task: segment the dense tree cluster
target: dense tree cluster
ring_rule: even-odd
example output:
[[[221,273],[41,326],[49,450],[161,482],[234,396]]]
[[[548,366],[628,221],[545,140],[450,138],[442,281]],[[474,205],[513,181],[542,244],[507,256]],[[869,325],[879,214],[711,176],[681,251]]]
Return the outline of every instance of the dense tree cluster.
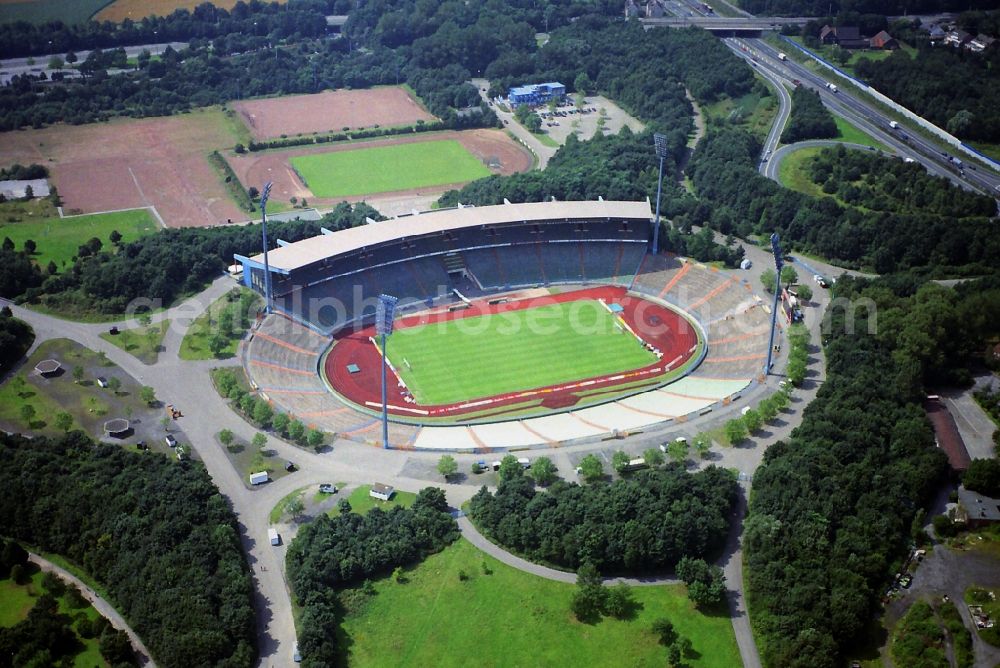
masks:
[[[260,225],[251,224],[243,226],[168,229],[109,250],[102,250],[77,259],[74,265],[64,273],[50,276],[42,283],[40,273],[22,253],[0,250],[0,258],[11,256],[11,264],[0,263],[0,295],[42,302],[69,312],[97,311],[107,313],[123,313],[134,299],[158,300],[165,305],[184,295],[199,291],[232,263],[234,254],[256,254],[260,249]],[[320,234],[320,228],[341,229],[364,224],[366,217],[381,219],[380,214],[365,204],[351,205],[342,203],[319,221],[272,222],[269,226],[271,239],[294,241]]]
[[[862,59],[854,66],[857,74],[875,88],[899,103],[962,139],[989,142],[1000,142],[1000,116],[995,112],[1000,105],[1000,49],[992,48],[981,54],[975,54],[963,49],[934,47],[923,44],[915,56],[901,50],[882,60]]]
[[[994,459],[973,459],[963,477],[963,483],[966,488],[992,498],[1000,498],[1000,460]]]
[[[722,233],[746,236],[776,232],[797,249],[822,255],[841,265],[852,267],[870,267],[880,274],[917,268],[943,274],[951,272],[983,273],[1000,265],[999,219],[969,218],[957,219],[924,211],[909,213],[874,211],[842,206],[828,198],[812,198],[785,188],[759,174],[755,168],[761,145],[750,135],[739,130],[725,129],[701,139],[687,170],[702,202],[691,214],[696,224],[702,219]],[[942,180],[922,176],[921,189],[951,190],[956,187]],[[941,199],[946,202],[953,195],[945,195]]]
[[[931,499],[947,468],[920,404],[925,394],[924,384],[961,381],[963,373],[951,370],[974,357],[983,342],[996,334],[997,324],[984,314],[996,311],[999,294],[989,281],[976,281],[956,291],[902,277],[867,280],[844,277],[833,288],[842,305],[832,311],[826,350],[828,376],[789,443],[773,444],[756,474],[744,541],[750,606],[767,665],[824,667],[837,665],[837,657],[857,643],[913,534],[922,528],[916,510]]]
[[[722,548],[729,528],[729,514],[738,493],[734,473],[713,466],[693,474],[686,472],[680,465],[673,464],[663,469],[643,471],[613,483],[583,486],[559,480],[544,492],[537,492],[531,479],[521,474],[502,481],[494,495],[483,487],[470,502],[470,514],[487,535],[497,542],[533,560],[575,569],[585,562],[591,563],[603,572],[634,573],[671,569],[682,557],[707,557]]]
[[[16,163],[8,168],[0,168],[0,180],[26,180],[47,178],[49,174],[48,168],[42,165],[33,163],[27,166]]]
[[[822,150],[807,166],[807,174],[811,180],[846,203],[875,211],[915,214],[923,213],[952,218],[989,217],[996,213],[996,202],[991,197],[953,186],[947,179],[929,174],[921,164],[889,159],[878,153],[837,148]]]
[[[837,137],[838,130],[832,114],[821,102],[819,95],[816,91],[799,86],[792,93],[792,108],[788,123],[781,137],[781,143],[792,143],[808,139],[820,139]]]
[[[414,563],[443,548],[458,537],[457,525],[448,512],[444,492],[437,488],[426,488],[419,493],[411,509],[396,506],[387,512],[375,507],[363,516],[349,511],[333,517],[322,515],[301,529],[288,550],[286,561],[288,575],[296,601],[302,608],[299,638],[304,668],[320,668],[340,664],[342,649],[338,647],[337,633],[341,608],[336,589],[375,576],[388,575],[394,568]]]
[[[22,358],[32,344],[35,338],[34,332],[29,324],[12,316],[9,309],[5,306],[0,312],[0,377],[4,374],[12,365]]]
[[[5,489],[5,501],[0,508],[0,532],[70,559],[106,588],[113,602],[147,644],[158,664],[166,666],[218,665],[251,666],[257,659],[251,577],[242,552],[233,513],[200,464],[177,465],[158,455],[129,453],[118,446],[93,444],[82,432],[73,432],[57,439],[0,434],[0,488]]]

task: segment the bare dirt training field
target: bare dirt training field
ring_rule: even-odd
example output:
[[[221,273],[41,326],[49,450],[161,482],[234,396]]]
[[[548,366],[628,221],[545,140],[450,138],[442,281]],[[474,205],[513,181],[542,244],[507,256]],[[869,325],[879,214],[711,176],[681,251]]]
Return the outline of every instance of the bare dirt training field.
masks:
[[[96,14],[93,20],[119,22],[125,19],[140,20],[149,15],[166,16],[178,9],[186,9],[191,11],[206,0],[116,0]],[[230,11],[238,0],[211,0],[211,4]],[[283,4],[288,0],[270,0]]]
[[[385,127],[412,124],[419,120],[430,121],[436,118],[427,112],[401,87],[380,87],[375,89],[326,91],[317,94],[290,96],[237,102],[233,105],[256,139],[274,138],[286,135],[321,133],[378,126]]]
[[[343,200],[354,201],[365,200],[377,207],[373,193],[368,195],[326,200],[314,197],[291,168],[289,159],[295,156],[414,142],[456,139],[471,153],[488,164],[497,161],[500,167],[492,169],[494,173],[506,175],[526,171],[532,167],[532,155],[523,147],[512,140],[502,131],[490,129],[478,129],[463,131],[433,132],[361,142],[340,142],[311,147],[238,155],[228,155],[227,159],[244,186],[259,185],[269,180],[274,182],[272,198],[287,201],[292,197],[307,198],[310,204],[332,204]],[[394,195],[440,193],[462,184],[448,184],[409,191],[394,191]]]
[[[85,213],[153,205],[169,227],[216,225],[231,220],[244,220],[248,217],[229,198],[219,175],[206,159],[212,149],[232,146],[236,139],[229,120],[217,109],[170,117],[135,120],[128,119],[80,126],[59,126],[0,134],[0,153],[8,163],[39,163],[48,167],[66,209],[79,209]]]

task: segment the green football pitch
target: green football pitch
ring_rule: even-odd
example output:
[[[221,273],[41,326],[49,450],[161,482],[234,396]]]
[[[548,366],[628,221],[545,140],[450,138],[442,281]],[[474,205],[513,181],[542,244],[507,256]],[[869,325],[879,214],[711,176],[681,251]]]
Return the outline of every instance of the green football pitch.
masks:
[[[397,330],[388,341],[388,358],[418,402],[424,404],[446,404],[567,382],[639,368],[656,361],[656,357],[627,332],[618,328],[615,317],[596,300],[580,300],[497,314],[462,318]]]
[[[449,139],[382,146],[292,157],[290,162],[315,196],[325,198],[360,195],[463,182],[490,175],[490,171],[455,139]]]

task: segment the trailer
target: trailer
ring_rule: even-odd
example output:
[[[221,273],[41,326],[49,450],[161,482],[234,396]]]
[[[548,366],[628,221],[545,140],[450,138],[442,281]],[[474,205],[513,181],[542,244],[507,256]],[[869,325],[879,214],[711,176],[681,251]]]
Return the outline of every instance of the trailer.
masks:
[[[269,542],[271,546],[281,546],[281,538],[279,534],[275,528],[268,528],[268,534]]]

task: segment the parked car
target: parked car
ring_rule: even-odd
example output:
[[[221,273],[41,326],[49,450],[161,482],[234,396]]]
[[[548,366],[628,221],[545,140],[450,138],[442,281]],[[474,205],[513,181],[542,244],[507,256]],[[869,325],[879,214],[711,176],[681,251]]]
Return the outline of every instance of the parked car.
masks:
[[[325,483],[319,486],[319,492],[325,494],[335,494],[339,491],[335,484]]]
[[[176,438],[171,434],[167,434],[164,440],[168,447],[173,448],[177,447],[178,443]]]

